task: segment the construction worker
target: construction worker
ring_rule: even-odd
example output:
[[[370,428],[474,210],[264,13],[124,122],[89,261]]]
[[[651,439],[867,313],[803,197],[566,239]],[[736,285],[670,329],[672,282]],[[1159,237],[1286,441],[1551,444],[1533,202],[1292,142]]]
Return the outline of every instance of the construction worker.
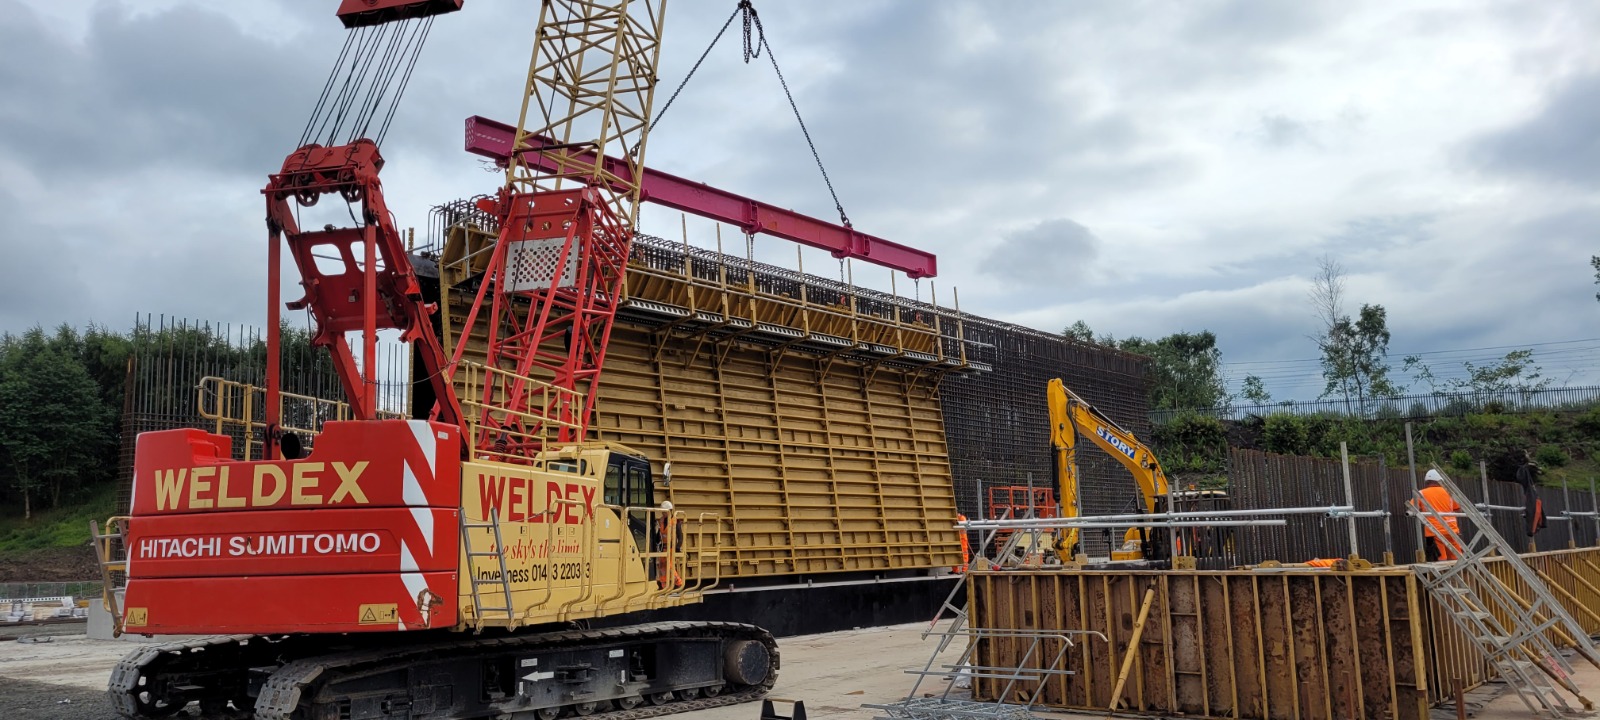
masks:
[[[1437,469],[1429,469],[1425,476],[1424,486],[1419,492],[1426,502],[1425,506],[1420,499],[1411,501],[1424,520],[1424,534],[1433,541],[1425,543],[1425,551],[1428,562],[1457,559],[1459,553],[1450,537],[1457,537],[1459,532],[1458,519],[1452,516],[1434,517],[1430,511],[1441,514],[1460,512],[1460,507],[1441,484],[1442,476]],[[1450,533],[1444,532],[1447,527]]]
[[[957,527],[963,559],[961,565],[952,568],[953,572],[960,573],[966,572],[971,557],[969,536],[967,531]],[[957,522],[967,522],[968,518],[963,514],[958,513],[957,518]]]
[[[662,512],[657,523],[656,551],[663,554],[657,559],[657,582],[662,589],[684,587],[684,579],[678,570],[675,559],[682,542],[682,528],[670,502],[665,500],[662,504]]]

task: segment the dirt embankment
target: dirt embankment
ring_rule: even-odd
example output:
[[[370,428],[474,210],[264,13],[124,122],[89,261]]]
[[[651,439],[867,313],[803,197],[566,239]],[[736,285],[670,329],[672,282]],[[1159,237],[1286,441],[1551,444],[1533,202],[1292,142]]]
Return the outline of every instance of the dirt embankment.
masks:
[[[87,545],[75,547],[59,547],[7,552],[0,555],[0,582],[66,582],[99,580],[100,574],[93,548]]]

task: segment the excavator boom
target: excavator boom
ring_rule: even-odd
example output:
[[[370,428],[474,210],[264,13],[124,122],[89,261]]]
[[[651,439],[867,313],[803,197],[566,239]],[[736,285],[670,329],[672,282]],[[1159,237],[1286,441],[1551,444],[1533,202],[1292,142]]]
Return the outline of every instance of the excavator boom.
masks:
[[[1077,517],[1081,512],[1079,483],[1075,461],[1078,436],[1084,436],[1125,467],[1132,475],[1139,490],[1145,512],[1156,513],[1166,509],[1169,490],[1165,475],[1153,452],[1135,437],[1071,390],[1058,378],[1048,382],[1047,401],[1051,425],[1050,436],[1062,517]],[[1064,556],[1074,554],[1078,541],[1077,530],[1070,530],[1057,545]],[[1130,530],[1127,540],[1140,539],[1146,558],[1159,550],[1134,530]]]

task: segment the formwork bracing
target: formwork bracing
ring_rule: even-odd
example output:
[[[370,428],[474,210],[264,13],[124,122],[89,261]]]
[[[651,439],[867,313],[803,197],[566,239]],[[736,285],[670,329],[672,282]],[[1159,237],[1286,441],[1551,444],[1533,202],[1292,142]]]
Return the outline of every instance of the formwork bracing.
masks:
[[[1572,648],[1600,629],[1600,548],[1594,547],[1593,492],[1541,487],[1553,527],[1538,532],[1542,545],[1568,549],[1520,554],[1505,535],[1527,535],[1520,488],[1479,477],[1478,487],[1447,485],[1467,516],[1456,544],[1470,550],[1471,575],[1454,570],[1468,561],[1372,567],[1368,562],[1393,553],[1401,563],[1422,538],[1409,468],[1397,469],[1375,462],[1350,462],[1347,485],[1341,461],[1234,451],[1231,486],[1234,508],[1145,515],[1103,515],[1072,519],[975,522],[975,528],[1039,531],[1055,524],[1170,523],[1173,527],[1204,526],[1221,541],[1189,546],[1217,550],[1220,567],[1195,570],[1100,569],[1003,558],[975,560],[967,578],[968,606],[958,619],[980,632],[1044,636],[1050,633],[1103,632],[1111,642],[1066,655],[1069,673],[1016,684],[1009,690],[988,678],[977,678],[976,700],[1102,711],[1115,702],[1128,711],[1150,715],[1247,718],[1425,718],[1432,708],[1498,676],[1496,661],[1522,668],[1522,657],[1498,657],[1492,651],[1528,635],[1515,630],[1485,635],[1482,628],[1535,628],[1529,647]],[[980,638],[976,666],[1019,669],[1007,677],[1043,668],[1032,651],[1002,637]],[[1439,600],[1439,578],[1459,575],[1452,591],[1505,601],[1470,603],[1472,624],[1463,624],[1462,605]],[[1153,597],[1149,618],[1138,623],[1142,597]],[[1133,668],[1125,686],[1113,689],[1122,667]],[[1568,666],[1552,660],[1557,682]]]
[[[1106,710],[1143,594],[1154,587],[1156,600],[1134,656],[1135,671],[1121,694],[1123,708],[1145,714],[1248,718],[1427,718],[1429,707],[1450,700],[1455,687],[1470,689],[1494,677],[1492,669],[1445,611],[1432,601],[1409,567],[1397,566],[1347,572],[1287,568],[1268,571],[1151,571],[1117,572],[1069,570],[972,573],[969,577],[970,613],[974,627],[1023,629],[1043,633],[1055,630],[1096,630],[1110,637],[1110,644],[1086,644],[1066,657],[1071,676],[1048,679],[1038,702],[1053,708]],[[1523,555],[1523,560],[1547,579],[1558,601],[1590,635],[1599,631],[1600,548],[1584,548]],[[977,663],[997,667],[1034,666],[1024,646],[998,638],[984,642]],[[1526,600],[1532,589],[1498,558],[1484,562],[1509,591]],[[977,699],[995,700],[1001,687],[981,677],[974,686]],[[1013,702],[1039,690],[1039,684],[1024,682],[1015,686]],[[1555,645],[1568,644],[1552,630]]]

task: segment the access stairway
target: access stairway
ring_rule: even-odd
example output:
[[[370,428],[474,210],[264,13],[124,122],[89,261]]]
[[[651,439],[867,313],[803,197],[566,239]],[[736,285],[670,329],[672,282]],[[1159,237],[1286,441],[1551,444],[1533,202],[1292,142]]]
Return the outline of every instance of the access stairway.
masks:
[[[1461,503],[1459,512],[1449,513],[1433,506],[1418,492],[1411,512],[1432,525],[1458,552],[1458,560],[1413,564],[1413,570],[1435,600],[1533,714],[1568,718],[1593,710],[1593,704],[1572,681],[1573,667],[1553,641],[1556,636],[1572,645],[1577,654],[1600,668],[1600,656],[1587,633],[1555,598],[1537,573],[1526,564],[1482,512],[1469,503]],[[1496,576],[1484,560],[1498,552],[1502,561],[1531,592],[1526,600]],[[1468,497],[1445,475],[1440,483],[1455,499]],[[1581,711],[1570,706],[1562,690],[1576,698],[1582,706]],[[1462,520],[1462,529],[1452,529],[1445,520],[1448,516]]]

